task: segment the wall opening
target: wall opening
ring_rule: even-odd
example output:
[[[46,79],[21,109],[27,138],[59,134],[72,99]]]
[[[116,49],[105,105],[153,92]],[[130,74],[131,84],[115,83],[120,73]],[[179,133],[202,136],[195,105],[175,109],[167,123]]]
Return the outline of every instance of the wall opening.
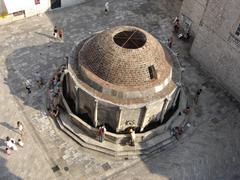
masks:
[[[51,0],[51,9],[60,8],[61,6],[61,0]]]
[[[127,49],[136,49],[142,47],[146,42],[146,36],[141,32],[137,30],[130,30],[128,31],[123,31],[117,34],[113,37],[115,43],[120,46]]]
[[[150,79],[157,79],[157,73],[155,68],[154,65],[152,65],[148,67],[149,75],[150,75]]]

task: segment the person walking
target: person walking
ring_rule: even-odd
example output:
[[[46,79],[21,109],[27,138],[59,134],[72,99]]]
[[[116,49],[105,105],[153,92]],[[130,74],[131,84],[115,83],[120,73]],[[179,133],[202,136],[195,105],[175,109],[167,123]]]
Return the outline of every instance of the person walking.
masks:
[[[64,35],[64,29],[62,28],[61,27],[58,31],[58,35],[61,41],[63,41]]]
[[[179,17],[176,17],[173,23],[174,23],[174,32],[177,33],[178,33],[178,32],[180,28],[180,22],[178,18]]]
[[[190,106],[187,106],[183,111],[187,116],[189,114],[191,110]]]
[[[173,37],[171,35],[168,40],[168,47],[171,48],[172,48],[173,41]]]
[[[43,79],[39,73],[38,71],[33,75],[35,76],[35,80],[39,88],[43,85]]]
[[[194,99],[195,104],[197,104],[199,99],[199,97],[202,91],[202,89],[198,89],[194,98]]]
[[[54,38],[57,38],[58,36],[58,30],[57,26],[54,26],[53,34]]]
[[[12,154],[11,153],[10,148],[8,147],[5,148],[5,153],[8,155]]]
[[[20,139],[18,139],[18,145],[22,147],[24,146],[24,144],[22,140]]]
[[[17,127],[19,131],[19,133],[22,137],[23,135],[23,123],[19,121],[17,123]]]
[[[105,5],[105,11],[104,9],[106,15],[109,11],[109,2],[106,2]]]
[[[136,136],[135,132],[131,127],[130,131],[131,141],[131,145],[134,146],[135,146],[135,142]]]
[[[25,88],[26,88],[28,94],[30,94],[31,93],[31,89],[32,85],[30,80],[26,80],[25,84]]]

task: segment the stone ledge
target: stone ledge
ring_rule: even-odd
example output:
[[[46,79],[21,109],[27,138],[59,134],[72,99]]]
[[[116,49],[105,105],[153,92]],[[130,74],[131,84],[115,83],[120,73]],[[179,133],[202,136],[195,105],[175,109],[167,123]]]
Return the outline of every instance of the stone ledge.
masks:
[[[61,115],[65,113],[61,111],[61,114],[57,121],[61,129],[67,134],[74,140],[82,146],[102,153],[117,157],[119,156],[123,157],[134,156],[142,155],[146,155],[158,149],[162,148],[175,140],[170,134],[168,130],[163,134],[160,136],[156,136],[149,140],[145,142],[140,143],[136,143],[135,146],[131,146],[127,145],[123,146],[119,144],[115,144],[111,142],[107,141],[105,141],[102,143],[97,140],[97,138],[88,137],[86,134],[68,120],[67,120],[65,115]]]

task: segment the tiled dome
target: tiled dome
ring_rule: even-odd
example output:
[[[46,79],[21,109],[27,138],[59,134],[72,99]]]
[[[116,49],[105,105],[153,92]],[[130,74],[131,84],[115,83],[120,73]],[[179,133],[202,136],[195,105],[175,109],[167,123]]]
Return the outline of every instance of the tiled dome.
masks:
[[[126,26],[118,26],[98,33],[86,41],[79,52],[78,59],[78,66],[83,67],[105,81],[115,85],[124,86],[140,86],[155,83],[161,83],[170,76],[172,69],[169,54],[162,46],[152,35],[145,31],[136,27]]]

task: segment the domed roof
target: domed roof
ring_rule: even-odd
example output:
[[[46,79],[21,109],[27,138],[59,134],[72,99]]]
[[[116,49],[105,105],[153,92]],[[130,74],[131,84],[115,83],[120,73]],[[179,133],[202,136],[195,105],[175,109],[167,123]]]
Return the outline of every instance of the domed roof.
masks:
[[[164,82],[164,80],[170,76],[172,70],[170,58],[169,54],[153,36],[145,31],[136,27],[126,26],[118,26],[120,27],[115,27],[96,34],[86,41],[79,52],[78,59],[78,66],[83,67],[105,81],[106,81],[115,85],[124,86],[140,86],[158,82]]]

